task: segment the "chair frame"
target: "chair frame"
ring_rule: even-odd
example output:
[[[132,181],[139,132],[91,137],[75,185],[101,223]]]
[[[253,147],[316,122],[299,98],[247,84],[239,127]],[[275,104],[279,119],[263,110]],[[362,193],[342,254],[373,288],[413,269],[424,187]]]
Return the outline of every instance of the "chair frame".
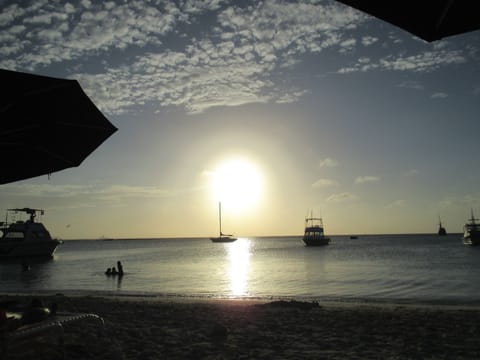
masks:
[[[60,345],[62,349],[63,358],[65,358],[64,341],[64,325],[83,320],[94,320],[99,322],[101,332],[103,332],[105,324],[103,318],[95,314],[89,313],[69,313],[59,312],[42,321],[28,325],[24,325],[12,331],[4,331],[4,338],[1,345],[1,350],[2,358],[8,359],[9,349],[14,346],[15,342],[20,342],[42,336],[53,332],[58,337]]]

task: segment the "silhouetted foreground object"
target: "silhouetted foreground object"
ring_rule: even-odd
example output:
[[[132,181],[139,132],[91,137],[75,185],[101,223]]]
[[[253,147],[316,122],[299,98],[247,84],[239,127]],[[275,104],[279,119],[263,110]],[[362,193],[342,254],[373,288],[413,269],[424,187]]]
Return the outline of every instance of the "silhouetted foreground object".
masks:
[[[449,36],[456,35],[480,29],[480,13],[478,10],[478,2],[466,0],[425,0],[421,1],[407,0],[396,0],[392,1],[378,0],[337,0],[340,2],[362,11],[401,28],[429,42],[441,39]]]
[[[0,184],[3,184],[48,174],[68,168],[79,166],[83,160],[117,130],[88,97],[76,80],[61,79],[0,69],[0,152],[2,156],[2,170],[0,174]]]
[[[44,307],[40,299],[34,298],[28,306],[23,306],[16,303],[12,304],[0,303],[0,359],[51,359],[53,354],[57,355],[64,354],[61,358],[70,359],[71,357],[65,355],[64,338],[66,330],[71,330],[85,325],[79,325],[79,321],[93,320],[100,331],[96,334],[96,341],[102,333],[105,325],[103,318],[93,313],[83,313],[57,312],[58,305],[55,302],[50,308]],[[76,346],[78,346],[85,342],[84,334],[80,340],[78,340]],[[98,358],[87,356],[84,352],[82,358]],[[37,346],[43,343],[48,346],[43,347]],[[51,350],[57,348],[55,352]],[[54,356],[55,359],[60,357]]]

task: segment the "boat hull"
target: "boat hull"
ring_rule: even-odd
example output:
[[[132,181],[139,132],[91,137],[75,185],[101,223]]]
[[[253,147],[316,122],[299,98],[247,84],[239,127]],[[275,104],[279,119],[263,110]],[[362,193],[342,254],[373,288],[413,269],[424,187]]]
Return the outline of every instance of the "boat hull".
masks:
[[[60,241],[56,240],[42,241],[16,241],[0,240],[0,258],[25,257],[52,257],[57,249],[58,245],[60,245]]]
[[[213,237],[211,238],[210,238],[212,242],[219,243],[226,243],[233,242],[237,240],[237,238],[231,237]]]
[[[306,246],[324,246],[329,244],[330,242],[330,238],[326,237],[303,237],[303,241]]]
[[[473,246],[480,245],[480,233],[478,232],[466,232],[464,235],[463,239],[463,243],[467,245],[471,245]]]

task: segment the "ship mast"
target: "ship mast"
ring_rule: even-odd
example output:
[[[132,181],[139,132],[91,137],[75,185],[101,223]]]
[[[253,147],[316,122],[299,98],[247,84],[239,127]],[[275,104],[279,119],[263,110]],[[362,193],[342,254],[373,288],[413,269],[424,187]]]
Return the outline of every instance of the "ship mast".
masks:
[[[220,236],[222,236],[223,235],[222,230],[221,212],[221,202],[219,202],[219,222]]]

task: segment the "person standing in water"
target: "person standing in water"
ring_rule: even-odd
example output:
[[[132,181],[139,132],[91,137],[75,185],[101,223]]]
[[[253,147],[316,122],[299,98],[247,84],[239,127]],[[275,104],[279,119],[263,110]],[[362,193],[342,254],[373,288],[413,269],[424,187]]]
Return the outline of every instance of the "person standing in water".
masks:
[[[123,267],[120,261],[118,261],[117,264],[118,274],[119,276],[123,276],[124,274]]]

